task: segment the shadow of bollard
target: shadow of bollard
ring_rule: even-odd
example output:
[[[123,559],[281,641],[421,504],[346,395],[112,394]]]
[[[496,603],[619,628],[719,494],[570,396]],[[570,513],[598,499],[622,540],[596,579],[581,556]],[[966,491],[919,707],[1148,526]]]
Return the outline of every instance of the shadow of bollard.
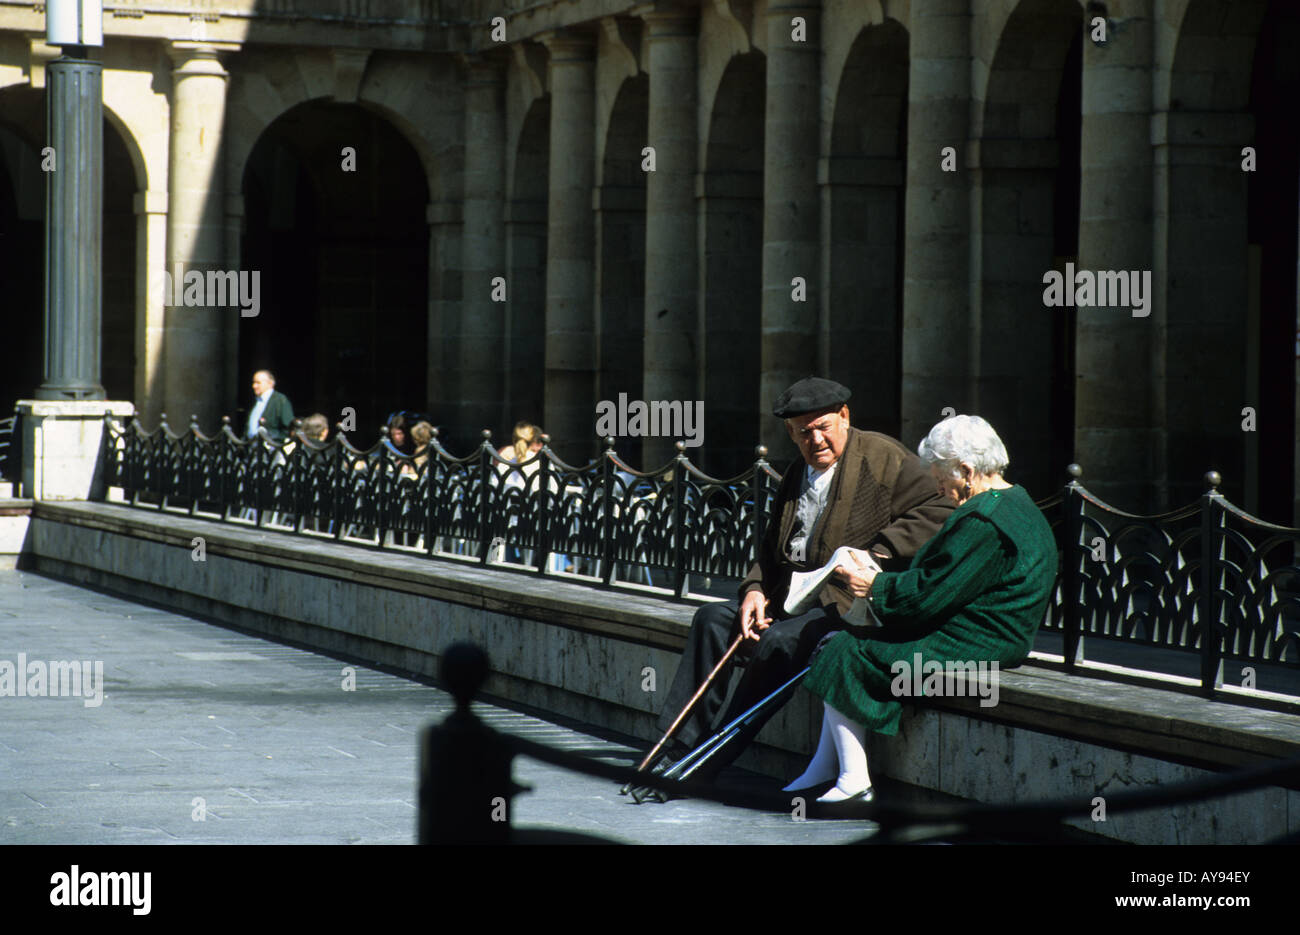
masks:
[[[580,832],[553,828],[513,829],[510,810],[512,797],[531,788],[513,781],[512,764],[516,751],[512,739],[486,726],[470,709],[470,703],[486,681],[490,668],[486,652],[471,643],[457,643],[443,652],[441,676],[444,685],[457,701],[457,709],[440,724],[429,726],[420,737],[418,844],[617,844],[622,842]]]
[[[510,805],[514,796],[527,788],[515,783],[512,776],[513,752],[505,738],[485,725],[470,709],[470,703],[485,682],[490,669],[486,652],[470,643],[457,643],[443,652],[441,679],[456,700],[458,708],[441,723],[426,728],[421,737],[418,831],[418,844],[511,844]]]

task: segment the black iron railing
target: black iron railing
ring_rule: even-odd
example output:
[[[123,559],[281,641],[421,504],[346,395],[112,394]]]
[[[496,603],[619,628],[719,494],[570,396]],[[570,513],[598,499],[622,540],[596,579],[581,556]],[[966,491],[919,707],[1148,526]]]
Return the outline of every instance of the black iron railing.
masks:
[[[594,584],[647,584],[680,600],[705,580],[742,578],[752,562],[779,479],[760,448],[750,469],[728,480],[709,477],[692,465],[679,444],[677,457],[656,471],[640,472],[621,461],[610,438],[602,455],[584,466],[569,465],[546,447],[519,464],[499,458],[486,431],[478,450],[460,459],[444,450],[435,436],[428,446],[408,456],[384,438],[362,450],[340,434],[323,445],[294,432],[284,444],[236,437],[228,419],[216,436],[206,436],[195,424],[178,436],[164,422],[153,433],[109,420],[105,449],[107,483],[122,488],[132,504],[395,549],[555,574],[572,569]],[[1039,503],[1060,547],[1060,572],[1042,630],[1061,634],[1067,666],[1081,663],[1085,637],[1199,653],[1202,691],[1218,689],[1225,660],[1300,668],[1300,571],[1295,562],[1300,529],[1274,526],[1241,511],[1218,494],[1219,475],[1206,474],[1207,493],[1187,507],[1157,516],[1131,515],[1103,503],[1079,483],[1080,468],[1070,465],[1071,478],[1061,492]]]
[[[17,437],[17,416],[13,415],[0,420],[0,481],[16,481],[20,472],[18,452],[16,443]]]
[[[404,455],[383,436],[371,448],[358,449],[342,433],[322,444],[294,431],[286,443],[238,438],[227,419],[216,436],[204,435],[193,421],[186,433],[174,434],[164,419],[158,430],[147,434],[134,420],[126,427],[108,420],[105,470],[109,486],[121,487],[132,504],[185,512],[402,550],[554,572],[572,568],[608,585],[620,580],[670,590],[678,599],[687,596],[692,578],[743,578],[752,562],[752,543],[762,536],[770,502],[781,477],[764,461],[765,448],[748,471],[728,479],[711,478],[692,465],[679,444],[678,456],[658,470],[641,472],[621,461],[610,438],[601,457],[581,467],[562,462],[547,446],[519,464],[499,457],[486,431],[476,452],[459,458],[443,449],[436,435],[426,448]]]

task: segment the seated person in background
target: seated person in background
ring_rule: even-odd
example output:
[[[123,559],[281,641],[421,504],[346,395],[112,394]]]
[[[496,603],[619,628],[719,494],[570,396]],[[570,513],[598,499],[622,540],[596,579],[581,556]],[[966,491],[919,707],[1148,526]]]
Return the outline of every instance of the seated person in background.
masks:
[[[410,434],[413,444],[413,451],[418,452],[411,462],[402,462],[400,470],[403,476],[417,477],[420,468],[428,461],[430,452],[428,447],[433,437],[433,426],[426,421],[420,421],[411,426]]]
[[[514,426],[512,443],[499,449],[498,454],[501,458],[516,464],[521,464],[543,448],[541,437],[544,433],[540,427],[525,421],[520,421]],[[526,485],[526,478],[532,475],[538,468],[538,461],[519,469],[511,469],[498,465],[498,470],[505,475],[504,481],[506,486],[523,489]]]
[[[937,535],[916,554],[907,570],[900,572],[835,569],[854,596],[868,599],[882,627],[842,632],[827,642],[815,658],[804,686],[824,700],[825,709],[819,744],[808,769],[785,790],[808,789],[835,780],[835,786],[817,801],[833,802],[874,797],[863,744],[866,728],[888,735],[897,733],[902,705],[891,689],[899,673],[934,660],[1017,665],[1027,657],[1049,601],[1057,570],[1057,549],[1051,528],[1027,492],[1002,479],[1010,458],[993,428],[981,417],[958,415],[938,423],[918,447],[921,460],[928,464],[939,491],[956,507]],[[964,686],[965,694],[976,694],[976,687]],[[906,670],[894,668],[895,662],[907,662]]]
[[[319,413],[314,413],[301,421],[301,432],[309,439],[322,443],[328,440],[329,424],[327,417]]]
[[[391,415],[387,423],[389,443],[403,454],[410,455],[413,451],[413,446],[407,432],[407,420],[404,414],[398,413]]]
[[[801,456],[785,471],[771,508],[771,517],[755,563],[739,588],[740,601],[704,604],[694,615],[682,660],[666,699],[658,727],[666,731],[738,634],[743,632],[753,652],[726,711],[727,678],[716,678],[682,725],[674,757],[695,746],[713,728],[736,717],[776,690],[804,667],[821,637],[845,625],[840,618],[854,598],[838,579],[828,579],[811,610],[792,617],[782,610],[793,572],[816,569],[829,561],[835,548],[845,545],[870,550],[885,567],[902,567],[937,531],[953,507],[939,496],[921,461],[894,438],[850,427],[849,389],[832,380],[810,377],[793,384],[776,402],[772,413],[783,421]],[[774,712],[773,708],[694,775],[699,779],[711,778],[737,755]]]

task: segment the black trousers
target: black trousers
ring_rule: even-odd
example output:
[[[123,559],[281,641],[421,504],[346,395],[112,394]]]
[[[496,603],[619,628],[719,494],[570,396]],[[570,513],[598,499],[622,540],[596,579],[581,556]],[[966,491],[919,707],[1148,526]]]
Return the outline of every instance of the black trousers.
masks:
[[[723,711],[731,672],[721,671],[680,729],[675,739],[692,748],[718,728],[736,717],[781,686],[805,666],[822,637],[845,626],[838,616],[820,608],[799,616],[773,622],[756,642],[748,640],[737,653],[748,653],[745,668],[730,702]],[[738,602],[733,601],[702,606],[694,615],[685,650],[658,723],[661,731],[666,731],[740,631]],[[749,730],[710,761],[707,773],[712,775],[735,759],[776,709],[758,719]]]

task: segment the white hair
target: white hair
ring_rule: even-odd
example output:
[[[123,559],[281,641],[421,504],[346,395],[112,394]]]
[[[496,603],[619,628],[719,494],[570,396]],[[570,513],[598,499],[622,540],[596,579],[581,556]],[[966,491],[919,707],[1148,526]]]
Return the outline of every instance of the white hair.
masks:
[[[959,463],[969,463],[977,473],[986,475],[1004,472],[1010,463],[1005,446],[990,424],[980,416],[955,415],[936,424],[918,446],[918,456],[927,465],[936,464],[955,478],[960,478]]]

